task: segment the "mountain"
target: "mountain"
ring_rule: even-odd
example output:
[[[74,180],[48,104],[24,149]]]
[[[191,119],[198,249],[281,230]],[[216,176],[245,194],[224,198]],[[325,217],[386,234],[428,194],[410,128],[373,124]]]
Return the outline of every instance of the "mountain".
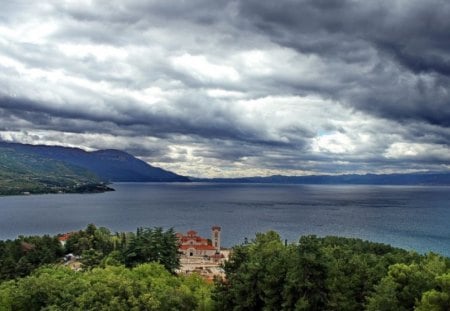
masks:
[[[91,152],[87,152],[81,149],[57,146],[34,145],[0,142],[0,147],[6,147],[23,153],[39,155],[46,158],[60,161],[83,168],[97,175],[100,179],[110,182],[189,182],[188,178],[150,165],[125,152],[117,150],[102,150]]]
[[[9,195],[29,193],[45,193],[68,192],[100,192],[112,190],[102,183],[98,177],[86,170],[63,162],[45,158],[36,154],[20,152],[11,148],[6,148],[2,144],[0,147],[0,195]]]
[[[355,184],[388,185],[450,185],[450,173],[438,173],[434,172],[424,173],[396,174],[370,174],[360,175],[356,174],[338,175],[288,176],[277,175],[265,177],[221,178],[208,179],[204,178],[186,177],[150,165],[125,152],[113,149],[88,152],[81,149],[57,146],[34,145],[0,142],[0,155],[5,152],[1,150],[15,151],[22,154],[22,161],[25,154],[32,158],[39,157],[39,161],[49,167],[49,162],[42,159],[58,161],[58,165],[64,165],[71,169],[72,173],[82,172],[82,176],[91,171],[91,176],[96,175],[99,179],[109,182],[187,182],[192,181],[205,182],[238,183],[268,183],[291,184]]]
[[[340,175],[324,175],[302,176],[287,176],[277,175],[265,177],[222,178],[209,179],[197,178],[191,178],[192,181],[205,182],[236,183],[262,183],[293,184],[355,184],[378,185],[450,185],[450,173],[411,173],[409,174],[370,174],[360,175],[356,174]]]

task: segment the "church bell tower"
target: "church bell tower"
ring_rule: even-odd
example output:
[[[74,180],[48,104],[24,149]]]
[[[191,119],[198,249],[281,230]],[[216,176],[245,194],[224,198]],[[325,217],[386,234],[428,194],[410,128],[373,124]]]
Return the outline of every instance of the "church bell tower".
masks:
[[[215,247],[217,255],[219,252],[220,254],[220,241],[221,227],[217,226],[213,226],[212,229],[212,245]]]

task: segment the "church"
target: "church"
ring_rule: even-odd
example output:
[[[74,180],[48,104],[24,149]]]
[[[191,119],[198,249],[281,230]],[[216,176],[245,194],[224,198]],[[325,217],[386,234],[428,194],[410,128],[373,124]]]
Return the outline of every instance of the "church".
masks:
[[[213,226],[211,229],[211,240],[199,236],[197,232],[193,230],[188,231],[186,235],[180,233],[176,233],[179,240],[179,250],[183,256],[188,257],[215,257],[220,256],[220,239],[221,227],[217,226]]]

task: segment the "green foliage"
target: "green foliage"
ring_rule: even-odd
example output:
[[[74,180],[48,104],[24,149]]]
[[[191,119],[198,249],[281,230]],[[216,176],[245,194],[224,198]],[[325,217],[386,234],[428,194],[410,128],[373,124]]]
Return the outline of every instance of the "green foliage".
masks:
[[[81,262],[84,269],[91,269],[100,265],[101,262],[104,257],[102,253],[93,249],[89,249],[82,252],[81,258]]]
[[[376,291],[369,299],[367,310],[396,310],[400,311],[407,310],[413,310],[420,300],[423,294],[428,291],[423,299],[422,306],[428,304],[433,300],[432,297],[436,297],[436,290],[432,290],[437,287],[439,283],[439,276],[445,273],[448,269],[447,264],[447,260],[435,254],[429,254],[417,263],[405,264],[395,264],[389,267],[388,273],[376,287]]]
[[[419,311],[446,311],[450,310],[450,273],[447,273],[436,277],[436,287],[424,293],[423,294],[421,300],[416,310]]]
[[[328,289],[328,308],[332,310],[362,310],[374,288],[387,273],[389,266],[395,263],[411,262],[421,257],[415,253],[411,253],[382,244],[363,241],[359,239],[353,239],[334,237],[326,237],[321,240],[321,247],[326,255],[328,263],[328,276],[326,281],[326,285]]]
[[[258,234],[252,243],[235,247],[230,259],[224,266],[227,280],[217,280],[213,295],[217,310],[363,310],[367,306],[371,310],[402,310],[403,305],[408,311],[424,291],[436,284],[434,277],[447,269],[447,260],[433,254],[425,257],[386,245],[354,239],[332,237],[318,238],[314,236],[302,236],[299,243],[284,246],[275,231],[264,234]],[[397,269],[409,266],[419,265],[421,273],[417,274],[414,269],[402,272]],[[445,301],[445,294],[438,298]],[[407,286],[398,285],[403,281]],[[430,296],[437,296],[434,292]]]
[[[299,245],[291,253],[285,285],[283,289],[284,297],[283,308],[286,310],[324,310],[328,299],[328,290],[325,283],[327,278],[328,270],[327,262],[325,259],[323,251],[320,246],[320,240],[314,236],[305,236],[300,239]]]
[[[112,233],[107,229],[89,225],[86,229],[72,234],[66,245],[66,250],[81,255],[83,271],[75,272],[61,265],[47,265],[59,261],[63,252],[58,240],[49,236],[39,237],[22,237],[13,241],[0,241],[0,303],[0,310],[227,310],[341,310],[345,311],[368,310],[387,311],[391,310],[450,311],[450,259],[435,254],[421,255],[381,244],[346,238],[306,236],[302,237],[297,244],[284,245],[276,232],[259,233],[250,244],[236,246],[229,261],[224,264],[226,279],[215,279],[215,286],[208,285],[198,276],[175,276],[174,272],[179,266],[176,237],[173,230],[138,228],[136,233]]]
[[[271,231],[265,234],[257,234],[256,239],[249,245],[236,247],[232,257],[224,266],[226,274],[226,281],[217,280],[214,296],[218,310],[227,310],[231,309],[240,310],[278,310],[283,302],[283,296],[280,295],[283,291],[284,284],[286,280],[287,267],[290,249],[285,247],[277,233]]]
[[[87,269],[97,266],[101,263],[105,264],[112,263],[113,265],[124,264],[128,267],[133,267],[139,264],[149,262],[159,262],[169,271],[173,273],[179,266],[178,240],[173,229],[165,231],[161,228],[138,228],[136,234],[132,233],[119,233],[113,236],[107,228],[97,228],[94,224],[89,224],[86,229],[71,234],[66,242],[65,249],[66,253],[72,253],[76,255],[81,255],[82,259],[83,267]]]
[[[145,262],[159,262],[168,270],[172,272],[179,268],[178,240],[173,229],[170,229],[164,232],[162,228],[138,228],[135,235],[130,235],[129,240],[123,251],[124,264],[128,267],[132,267]]]
[[[110,230],[106,228],[102,227],[98,228],[93,224],[89,224],[85,230],[81,230],[77,232],[71,233],[65,245],[65,253],[72,253],[76,255],[81,255],[85,251],[93,249],[105,255],[111,252],[114,248],[114,244]]]
[[[161,228],[138,228],[137,234],[129,233],[117,233],[113,235],[109,229],[103,227],[97,228],[94,224],[89,224],[86,229],[71,233],[63,249],[57,237],[44,236],[40,237],[20,237],[13,241],[0,241],[0,281],[26,276],[39,267],[46,264],[56,264],[62,261],[63,254],[71,253],[80,257],[82,268],[87,270],[98,266],[119,265],[125,264],[129,267],[133,267],[139,264],[149,262],[159,262],[169,271],[173,274],[179,265],[178,240],[173,229],[165,230]]]
[[[60,243],[57,238],[45,235],[41,237],[37,236],[25,237],[20,237],[15,240],[0,241],[0,280],[5,280],[28,275],[30,273],[35,269],[43,265],[54,263],[60,259],[63,253]]]
[[[83,272],[75,272],[63,267],[42,268],[38,270],[31,276],[21,279],[0,284],[0,296],[1,310],[66,310],[211,310],[210,286],[197,276],[183,277],[177,277],[172,275],[162,266],[156,263],[138,265],[130,270],[122,266],[116,267],[97,268]]]
[[[98,178],[93,174],[84,169],[67,164],[63,162],[42,157],[32,153],[19,152],[9,148],[4,148],[0,147],[0,195],[10,195],[28,193],[45,193],[68,192],[83,192],[104,191],[110,189],[104,186]]]

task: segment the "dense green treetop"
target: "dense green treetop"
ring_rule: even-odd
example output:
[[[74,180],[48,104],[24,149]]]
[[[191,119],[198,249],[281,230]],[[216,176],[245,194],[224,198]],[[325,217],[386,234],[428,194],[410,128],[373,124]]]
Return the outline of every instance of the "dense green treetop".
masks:
[[[433,253],[422,255],[382,244],[347,238],[331,237],[302,236],[298,243],[285,245],[276,232],[258,233],[252,243],[234,246],[230,259],[223,266],[226,275],[224,279],[216,279],[214,284],[208,284],[198,276],[184,277],[173,274],[179,266],[178,242],[173,229],[165,230],[158,228],[138,228],[135,233],[112,233],[107,229],[90,225],[85,229],[71,234],[63,249],[56,237],[20,237],[13,241],[0,241],[0,310],[228,310],[319,310],[354,311],[359,310],[404,311],[408,310],[429,311],[450,311],[450,259]],[[62,264],[62,255],[69,252],[80,256],[82,271],[75,272]]]
[[[14,240],[0,241],[0,281],[28,275],[37,268],[46,264],[56,264],[61,263],[64,254],[73,254],[80,257],[83,269],[90,269],[100,265],[113,264],[119,265],[124,264],[128,267],[132,267],[142,263],[151,262],[159,262],[172,274],[179,266],[178,240],[173,229],[169,229],[165,231],[161,228],[138,228],[136,233],[111,233],[109,229],[89,224],[86,229],[70,233],[64,248],[57,237],[44,236],[20,237]]]
[[[109,266],[105,268],[96,268],[81,273],[73,271],[65,267],[51,267],[38,269],[33,275],[14,281],[10,281],[0,284],[0,311],[66,310],[181,310],[211,310],[210,287],[200,276],[177,277],[168,272],[162,265],[155,263],[150,263],[137,266],[131,269],[121,266]]]
[[[385,310],[426,310],[428,306],[444,311],[450,302],[449,282],[448,275],[450,268],[449,259],[432,253],[426,256],[385,245],[349,238],[305,236],[301,237],[298,244],[284,246],[278,234],[274,232],[258,234],[252,243],[235,247],[231,259],[225,264],[226,280],[217,280],[213,295],[217,310]]]

